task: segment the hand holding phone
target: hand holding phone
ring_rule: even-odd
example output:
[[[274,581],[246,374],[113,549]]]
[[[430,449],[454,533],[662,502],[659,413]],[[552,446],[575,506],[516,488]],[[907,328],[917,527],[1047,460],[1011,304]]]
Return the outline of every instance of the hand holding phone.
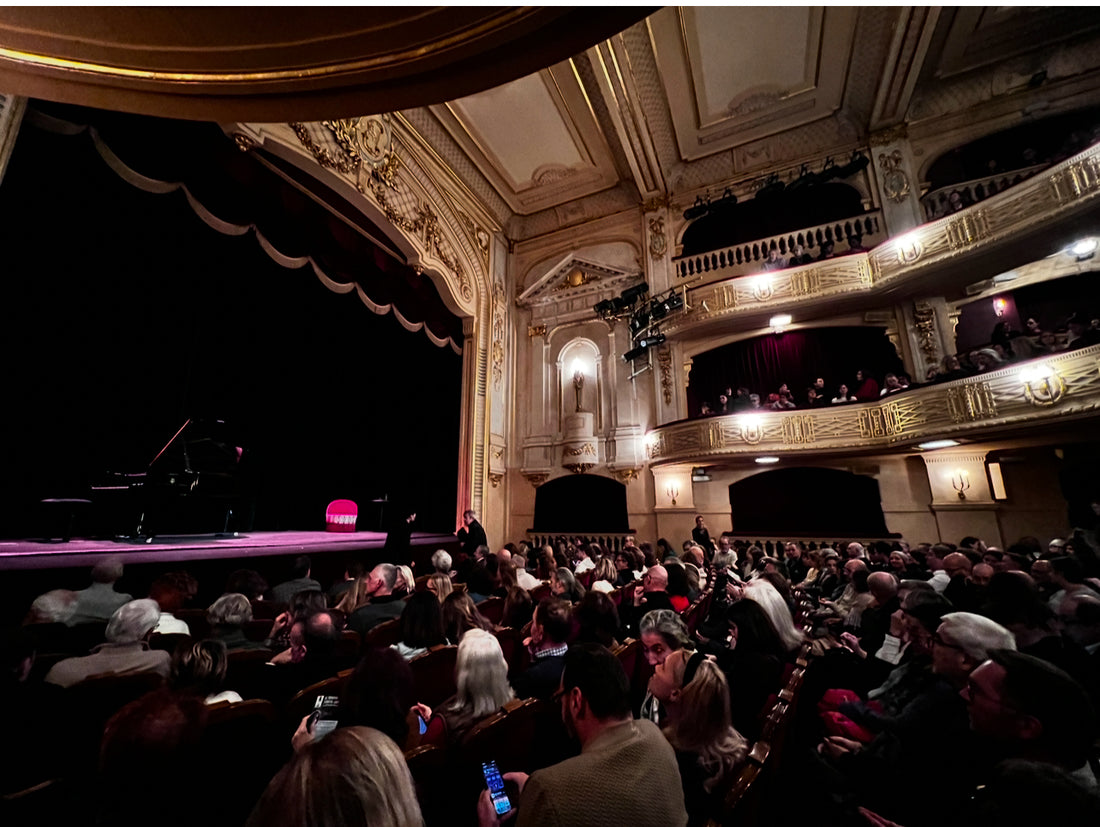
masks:
[[[339,704],[339,696],[321,695],[316,698],[314,708],[306,723],[306,728],[312,735],[314,740],[319,740],[337,728],[337,715]]]
[[[483,772],[491,800],[497,815],[501,816],[509,812],[512,808],[511,802],[505,791],[504,781],[495,761],[489,761],[482,764]]]

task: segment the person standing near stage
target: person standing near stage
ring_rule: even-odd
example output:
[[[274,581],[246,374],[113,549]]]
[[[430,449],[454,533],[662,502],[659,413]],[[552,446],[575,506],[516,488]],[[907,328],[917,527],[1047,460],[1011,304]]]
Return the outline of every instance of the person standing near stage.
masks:
[[[411,544],[412,526],[416,519],[416,512],[409,510],[406,516],[400,517],[389,527],[384,547],[384,560],[395,565],[412,565]]]
[[[473,559],[479,546],[488,546],[487,536],[483,528],[477,519],[476,513],[472,510],[466,510],[463,515],[464,527],[459,529],[456,535],[462,544],[460,553],[466,555],[469,559]]]

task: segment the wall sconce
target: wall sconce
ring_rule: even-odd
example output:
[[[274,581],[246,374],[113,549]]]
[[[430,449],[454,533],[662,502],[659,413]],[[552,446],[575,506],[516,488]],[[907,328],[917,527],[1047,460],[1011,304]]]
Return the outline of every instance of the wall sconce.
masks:
[[[792,316],[789,314],[780,314],[770,318],[769,323],[773,333],[780,334],[792,323]]]
[[[1007,309],[1007,301],[1003,298],[998,297],[998,298],[993,299],[993,306],[994,312],[997,317],[1002,317]]]
[[[767,275],[761,275],[753,279],[752,286],[753,295],[760,301],[765,301],[772,296],[773,291],[771,277]]]
[[[1064,397],[1066,390],[1066,383],[1064,378],[1048,364],[1040,364],[1021,371],[1018,378],[1023,387],[1025,399],[1031,404],[1038,407],[1045,407],[1054,405]]]
[[[895,242],[899,263],[904,264],[910,264],[919,259],[923,251],[919,233],[914,232],[901,237]]]
[[[964,469],[957,469],[951,476],[951,484],[956,491],[960,500],[966,500],[965,491],[969,490],[970,486],[969,477],[969,473]]]
[[[677,498],[680,492],[679,488],[674,485],[669,485],[666,490],[666,492],[671,502],[672,507],[677,505],[676,497]]]

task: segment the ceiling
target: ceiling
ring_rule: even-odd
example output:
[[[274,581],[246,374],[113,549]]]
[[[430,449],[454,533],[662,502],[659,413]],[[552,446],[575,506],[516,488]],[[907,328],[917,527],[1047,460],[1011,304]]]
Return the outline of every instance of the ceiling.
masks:
[[[911,141],[962,129],[978,108],[988,120],[1006,124],[1096,99],[1100,84],[1100,10],[1087,7],[698,7],[659,8],[286,8],[86,9],[0,8],[0,90],[109,108],[224,122],[285,123],[398,111],[515,242],[592,220],[661,203],[685,204],[714,188],[751,186],[772,170],[787,175],[831,155],[839,159],[890,128],[905,125]]]

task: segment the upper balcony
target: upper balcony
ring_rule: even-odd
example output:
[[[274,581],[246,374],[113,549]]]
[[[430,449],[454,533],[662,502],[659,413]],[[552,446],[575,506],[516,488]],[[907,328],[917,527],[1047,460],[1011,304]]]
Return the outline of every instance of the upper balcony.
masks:
[[[754,457],[764,455],[843,453],[880,453],[940,438],[967,440],[997,438],[1021,429],[1047,425],[1062,427],[1066,421],[1094,417],[1100,406],[1100,345],[1052,355],[959,380],[913,389],[875,403],[839,405],[820,409],[736,414],[677,422],[655,428],[645,436],[651,466],[676,463],[713,464],[716,460]]]
[[[739,263],[735,249],[693,256],[690,272],[684,272],[686,258],[677,262],[677,276],[703,281],[686,288],[685,312],[662,323],[661,332],[669,336],[690,337],[707,335],[734,322],[755,326],[778,312],[798,313],[800,319],[837,311],[842,305],[863,306],[880,296],[937,295],[1046,255],[1074,233],[1094,230],[1100,203],[1100,143],[973,206],[921,226],[903,236],[886,239],[867,252],[854,253],[798,267],[761,273],[750,244],[754,273],[746,274],[745,255]],[[874,242],[876,235],[864,235],[864,246]],[[871,214],[860,219],[878,220]]]

